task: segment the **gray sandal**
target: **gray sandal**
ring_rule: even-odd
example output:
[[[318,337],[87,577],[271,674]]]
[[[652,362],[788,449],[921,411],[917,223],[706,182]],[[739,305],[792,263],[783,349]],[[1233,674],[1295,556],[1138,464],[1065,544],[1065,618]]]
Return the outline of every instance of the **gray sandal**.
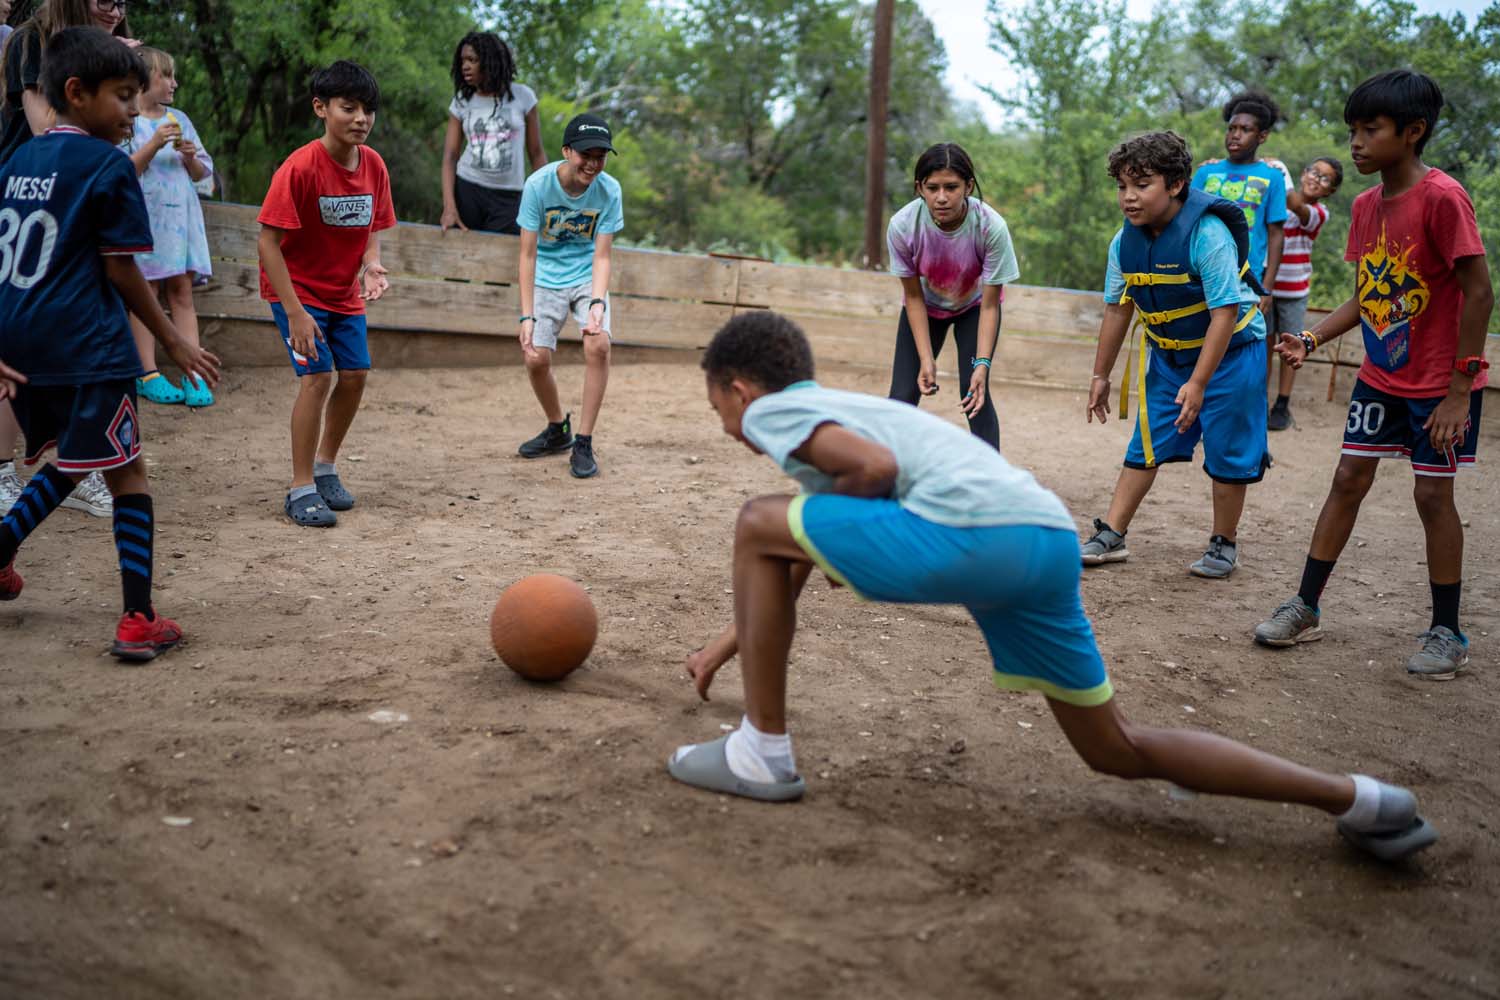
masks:
[[[336,511],[350,510],[355,504],[355,498],[344,486],[336,473],[315,476],[314,483],[318,493],[331,510]]]
[[[337,525],[337,517],[317,493],[312,493],[300,497],[295,500],[288,496],[284,506],[285,514],[299,526],[320,527],[331,527]]]
[[[757,782],[740,779],[729,769],[725,748],[728,735],[713,741],[695,745],[679,758],[674,753],[668,764],[669,773],[678,780],[690,785],[707,790],[736,795],[767,802],[781,802],[799,800],[805,792],[805,783],[800,776],[785,782]]]
[[[1357,831],[1342,822],[1337,825],[1339,832],[1354,845],[1387,863],[1399,861],[1434,844],[1438,838],[1436,829],[1421,817],[1417,815],[1406,828],[1398,831],[1373,833]]]

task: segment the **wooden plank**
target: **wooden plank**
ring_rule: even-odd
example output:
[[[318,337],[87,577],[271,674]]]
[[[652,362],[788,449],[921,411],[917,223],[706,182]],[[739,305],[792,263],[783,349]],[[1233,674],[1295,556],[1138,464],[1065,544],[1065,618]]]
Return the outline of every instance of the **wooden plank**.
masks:
[[[764,307],[801,315],[870,316],[889,317],[893,324],[903,305],[899,280],[886,273],[793,265],[783,265],[748,260],[741,261],[738,306]]]
[[[519,237],[454,230],[445,233],[437,226],[403,223],[382,235],[382,261],[393,275],[514,285],[519,269]],[[610,285],[612,293],[675,299],[732,303],[738,284],[739,261],[659,251],[617,248],[612,255],[613,272]],[[204,203],[210,248],[215,256],[233,261],[257,261],[257,207],[220,203]]]
[[[515,337],[515,288],[471,283],[398,278],[385,297],[368,305],[368,324],[372,329],[469,334],[509,339]],[[610,297],[616,343],[695,349],[702,347],[732,314],[732,306],[638,298],[623,295]],[[225,261],[216,266],[214,289],[196,296],[197,311],[205,318],[269,320],[269,306],[259,298],[258,268],[250,263]],[[563,339],[578,339],[576,325],[570,322],[564,330]]]

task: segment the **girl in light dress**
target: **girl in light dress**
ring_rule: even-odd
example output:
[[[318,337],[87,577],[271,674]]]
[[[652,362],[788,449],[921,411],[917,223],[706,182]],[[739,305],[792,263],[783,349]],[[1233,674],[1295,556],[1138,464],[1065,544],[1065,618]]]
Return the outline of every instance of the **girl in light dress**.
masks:
[[[172,107],[177,84],[172,56],[144,45],[137,50],[150,71],[151,84],[139,96],[140,111],[127,149],[140,177],[151,224],[153,251],[136,257],[143,274],[164,297],[174,324],[190,343],[199,344],[198,324],[192,293],[194,275],[210,275],[211,267],[204,218],[194,184],[212,176],[213,161],[201,146],[196,130],[186,114]],[[155,338],[133,315],[130,320],[146,374],[138,381],[138,395],[160,404],[186,403],[190,407],[209,406],[215,400],[204,381],[186,375],[179,389],[155,368]]]

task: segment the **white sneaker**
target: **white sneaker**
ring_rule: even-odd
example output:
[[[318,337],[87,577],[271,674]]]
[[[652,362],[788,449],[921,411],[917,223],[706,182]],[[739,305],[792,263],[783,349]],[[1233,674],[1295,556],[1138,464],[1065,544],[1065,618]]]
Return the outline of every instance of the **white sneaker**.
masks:
[[[25,483],[16,472],[14,461],[0,464],[0,517],[4,516],[19,498],[25,487]]]
[[[63,500],[61,506],[79,510],[97,517],[107,517],[113,514],[113,500],[101,474],[95,471],[79,483],[69,497]]]

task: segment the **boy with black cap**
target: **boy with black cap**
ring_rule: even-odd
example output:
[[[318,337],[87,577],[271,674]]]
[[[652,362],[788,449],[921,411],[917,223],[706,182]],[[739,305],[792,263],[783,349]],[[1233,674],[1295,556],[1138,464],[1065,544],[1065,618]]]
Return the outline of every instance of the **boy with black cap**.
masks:
[[[592,449],[592,435],[608,380],[611,330],[608,292],[613,234],[624,228],[621,189],[616,180],[602,171],[607,153],[613,152],[610,126],[599,116],[581,114],[569,121],[564,133],[561,161],[550,163],[530,175],[523,189],[518,220],[521,233],[519,338],[532,388],[549,421],[545,430],[519,447],[522,457],[535,458],[571,449],[570,472],[575,478],[589,478],[599,473]],[[582,411],[577,435],[572,432],[570,414],[563,414],[550,362],[560,332],[570,312],[582,332],[586,365]]]

